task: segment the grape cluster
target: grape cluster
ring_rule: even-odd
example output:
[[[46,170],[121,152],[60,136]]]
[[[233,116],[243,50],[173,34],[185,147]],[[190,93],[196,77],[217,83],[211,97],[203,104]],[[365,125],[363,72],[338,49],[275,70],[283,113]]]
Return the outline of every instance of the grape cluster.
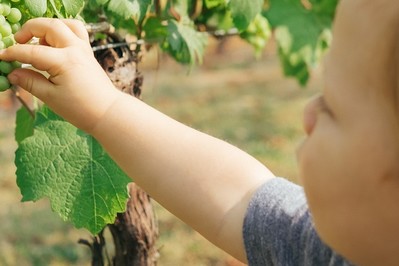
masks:
[[[271,28],[269,23],[267,19],[261,15],[259,13],[249,25],[247,29],[241,33],[241,37],[254,47],[255,51],[255,52],[259,56],[262,51],[271,35]]]
[[[12,0],[10,1],[0,0],[0,49],[6,48],[15,44],[14,33],[18,31],[21,27],[20,20],[21,22],[22,15],[20,10],[12,5],[14,3],[20,0]],[[15,62],[0,61],[0,92],[9,89],[11,86],[7,78],[7,75],[16,68],[22,67],[20,63],[15,61]]]

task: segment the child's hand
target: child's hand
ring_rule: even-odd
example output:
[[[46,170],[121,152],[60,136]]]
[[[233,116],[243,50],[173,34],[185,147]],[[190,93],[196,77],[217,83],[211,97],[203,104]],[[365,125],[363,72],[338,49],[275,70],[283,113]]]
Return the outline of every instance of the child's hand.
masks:
[[[15,36],[16,41],[20,43],[0,52],[0,60],[15,61],[30,64],[35,68],[48,73],[48,77],[29,69],[16,69],[9,76],[10,82],[23,88],[46,103],[56,112],[77,126],[87,131],[91,130],[120,93],[113,86],[111,82],[94,57],[89,41],[87,31],[81,22],[74,20],[64,20],[40,18],[29,20]],[[32,37],[40,38],[40,45],[28,44]]]

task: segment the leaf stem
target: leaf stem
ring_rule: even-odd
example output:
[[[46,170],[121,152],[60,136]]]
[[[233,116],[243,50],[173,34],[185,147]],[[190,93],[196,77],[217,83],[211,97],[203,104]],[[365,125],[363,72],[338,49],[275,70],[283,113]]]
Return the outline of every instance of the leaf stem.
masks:
[[[192,9],[190,13],[190,16],[191,20],[195,20],[197,17],[201,15],[203,7],[203,1],[201,0],[196,0],[192,2]]]
[[[18,93],[17,89],[12,89],[13,92],[15,96],[18,100],[28,111],[32,118],[36,118],[35,117],[34,109],[33,111],[26,102],[21,96],[19,92]]]
[[[161,4],[160,0],[155,0],[154,2],[155,8],[155,12],[157,16],[157,17],[161,17],[162,12],[161,8]]]
[[[63,19],[64,17],[58,10],[58,8],[57,8],[55,3],[54,0],[49,0],[50,3],[53,9],[53,10],[55,13],[57,17],[58,18]]]

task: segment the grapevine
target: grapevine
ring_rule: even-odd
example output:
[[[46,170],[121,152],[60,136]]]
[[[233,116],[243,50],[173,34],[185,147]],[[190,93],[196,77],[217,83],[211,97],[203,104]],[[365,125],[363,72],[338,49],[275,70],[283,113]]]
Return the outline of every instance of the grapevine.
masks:
[[[6,1],[1,1],[0,6],[0,50],[11,46],[15,44],[14,33],[18,31],[21,27],[20,22],[22,18],[22,14],[19,8],[13,6],[14,3],[19,2],[15,0],[10,2]],[[17,62],[12,62],[0,61],[0,91],[5,91],[11,87],[10,83],[7,78],[7,75],[17,68],[21,68],[21,64]]]

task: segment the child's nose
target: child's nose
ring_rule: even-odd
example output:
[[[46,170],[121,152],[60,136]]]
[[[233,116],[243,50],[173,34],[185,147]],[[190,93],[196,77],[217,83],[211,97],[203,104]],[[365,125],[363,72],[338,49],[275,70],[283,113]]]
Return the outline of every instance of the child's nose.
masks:
[[[318,96],[311,99],[306,106],[304,110],[303,122],[303,126],[306,134],[309,136],[312,132],[315,126],[317,118],[317,112],[320,99],[321,96]]]

